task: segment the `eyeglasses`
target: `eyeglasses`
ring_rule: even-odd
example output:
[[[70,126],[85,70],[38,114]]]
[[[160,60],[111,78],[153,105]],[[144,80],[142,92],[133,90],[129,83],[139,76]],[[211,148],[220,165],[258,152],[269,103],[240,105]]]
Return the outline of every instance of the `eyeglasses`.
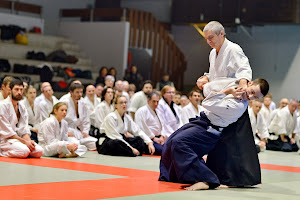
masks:
[[[175,94],[175,92],[165,92],[168,94]]]
[[[122,105],[123,104],[127,105],[127,101],[122,101],[120,102],[117,103]]]

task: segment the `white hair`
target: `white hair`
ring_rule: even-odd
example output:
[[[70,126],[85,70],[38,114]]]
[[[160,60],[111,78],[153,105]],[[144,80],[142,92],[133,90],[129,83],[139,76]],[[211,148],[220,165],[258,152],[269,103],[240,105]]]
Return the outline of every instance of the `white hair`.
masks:
[[[209,30],[210,30],[216,34],[217,35],[219,35],[222,30],[224,33],[224,37],[226,34],[225,30],[222,24],[216,21],[212,21],[210,22],[204,27],[203,32],[205,32]]]
[[[114,76],[110,75],[108,75],[105,77],[105,81],[110,80],[108,79],[112,79],[114,82],[115,80]]]

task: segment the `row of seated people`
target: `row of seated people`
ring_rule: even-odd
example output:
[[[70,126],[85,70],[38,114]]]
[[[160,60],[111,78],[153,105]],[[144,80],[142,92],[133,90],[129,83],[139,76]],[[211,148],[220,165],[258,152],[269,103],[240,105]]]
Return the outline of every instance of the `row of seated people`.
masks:
[[[201,95],[200,91],[196,90],[192,91],[189,96],[190,103],[182,108],[173,102],[175,95],[175,88],[171,86],[165,86],[162,90],[160,99],[160,93],[152,92],[152,85],[149,80],[144,83],[142,91],[136,93],[130,98],[128,94],[123,96],[125,92],[120,90],[122,87],[121,81],[116,81],[116,93],[111,86],[106,86],[102,93],[102,102],[95,94],[95,90],[94,86],[90,85],[86,88],[86,97],[82,99],[83,87],[79,81],[74,81],[70,87],[70,92],[61,98],[59,102],[65,102],[68,110],[66,118],[67,126],[66,125],[68,143],[72,144],[71,148],[75,147],[81,149],[80,153],[75,155],[82,155],[84,151],[84,147],[90,150],[96,149],[95,144],[95,138],[90,137],[88,133],[100,140],[96,144],[99,153],[111,155],[123,155],[132,156],[139,155],[143,153],[156,154],[161,154],[162,147],[167,138],[176,130],[184,124],[188,123],[189,119],[199,115],[202,109],[200,105]],[[26,98],[20,102],[28,109],[29,119],[29,123],[31,127],[32,136],[37,135],[34,139],[39,138],[41,144],[45,141],[42,137],[46,135],[43,132],[46,121],[51,121],[49,117],[50,113],[55,114],[55,110],[60,109],[55,106],[58,101],[54,95],[50,84],[46,82],[42,84],[41,89],[43,93],[35,99],[36,91],[34,87],[29,87],[26,91]],[[255,138],[259,139],[257,144],[264,148],[263,143],[266,143],[266,132],[261,133],[259,125],[261,120],[255,109],[248,109]],[[51,145],[50,151],[45,151],[44,155],[49,156],[57,155],[62,156],[74,156],[74,150],[72,154],[64,152],[58,153],[56,145]],[[100,135],[90,131],[95,129],[104,134]],[[4,80],[2,88],[5,88],[7,81]],[[57,132],[64,133],[57,128]],[[65,151],[68,148],[64,146]]]
[[[25,115],[28,122],[26,127],[19,129],[22,124],[15,120],[6,120],[15,124],[6,123],[7,130],[14,132],[22,131],[26,136],[30,127],[33,140],[40,142],[41,146],[45,147],[45,141],[51,141],[45,138],[52,127],[57,127],[54,123],[54,116],[59,109],[65,109],[63,105],[56,103],[63,102],[67,105],[67,114],[63,121],[67,121],[67,128],[62,128],[65,123],[57,119],[60,125],[60,129],[53,130],[53,136],[63,132],[62,130],[67,130],[67,135],[68,141],[60,144],[52,144],[44,149],[44,155],[49,156],[58,155],[62,156],[70,155],[70,153],[62,152],[58,153],[58,149],[69,150],[67,143],[72,144],[69,148],[84,146],[89,150],[95,149],[95,138],[89,136],[91,121],[93,126],[97,128],[106,135],[104,140],[113,139],[111,140],[119,139],[130,148],[131,156],[138,155],[145,152],[140,147],[134,148],[134,144],[140,144],[149,153],[153,154],[155,151],[153,145],[153,141],[157,147],[156,154],[160,154],[163,143],[171,133],[178,128],[181,121],[180,114],[176,105],[171,108],[169,105],[173,105],[172,101],[175,91],[175,87],[167,86],[162,91],[163,97],[160,101],[160,93],[152,93],[152,85],[150,81],[146,81],[143,86],[143,90],[133,95],[131,106],[127,110],[128,99],[127,95],[121,96],[121,100],[125,100],[120,105],[125,105],[126,112],[130,112],[134,117],[135,111],[139,115],[134,122],[130,115],[121,112],[125,106],[119,106],[119,99],[115,98],[115,103],[113,103],[114,91],[111,86],[106,86],[102,93],[102,103],[95,103],[99,100],[95,95],[93,86],[88,86],[86,90],[86,97],[82,99],[83,88],[82,84],[77,81],[73,82],[70,87],[70,93],[66,94],[59,100],[53,95],[53,91],[50,84],[46,82],[41,85],[42,94],[36,98],[36,89],[31,86],[27,87],[24,99],[15,100],[14,87],[14,80],[21,81],[7,76],[3,81],[1,94],[3,99],[1,105],[1,109],[2,113],[9,113],[8,118],[18,116],[13,114],[10,106],[6,107],[4,104],[10,105],[15,103],[18,108],[17,111],[25,108],[27,114]],[[141,123],[148,123],[150,120],[142,120],[144,113],[138,109],[144,106],[146,108],[151,108],[156,117],[156,124],[154,123],[152,127]],[[144,142],[131,141],[134,137],[126,132],[129,132],[142,138]],[[101,146],[103,150],[102,140],[97,143],[99,147],[99,153],[115,155],[113,152],[107,153],[100,151]],[[156,113],[156,109],[159,104],[169,107],[168,113],[164,107]],[[121,116],[122,120],[116,125],[111,126],[111,122],[116,122],[116,116]],[[195,100],[199,103],[200,92],[196,92],[198,100]],[[173,120],[171,124],[160,119]],[[157,117],[157,113],[167,116]],[[52,126],[46,126],[48,121]],[[148,100],[146,95],[151,93]],[[91,95],[96,98],[90,100]],[[118,154],[124,153],[122,149]],[[149,144],[147,149],[144,144]],[[110,114],[115,116],[110,116],[111,120],[108,117]],[[169,114],[174,115],[173,119]],[[21,153],[23,158],[26,155]],[[127,136],[128,139],[121,138]],[[152,106],[149,105],[152,101]],[[163,129],[167,130],[164,133]],[[36,146],[36,143],[31,144]]]
[[[258,152],[265,149],[270,150],[290,152],[291,151],[297,151],[300,144],[299,142],[300,130],[300,109],[299,102],[295,99],[291,99],[290,101],[286,98],[281,99],[279,103],[279,107],[274,109],[271,105],[272,105],[271,95],[266,95],[263,100],[263,102],[257,100],[253,101],[250,101],[248,109],[250,119]]]

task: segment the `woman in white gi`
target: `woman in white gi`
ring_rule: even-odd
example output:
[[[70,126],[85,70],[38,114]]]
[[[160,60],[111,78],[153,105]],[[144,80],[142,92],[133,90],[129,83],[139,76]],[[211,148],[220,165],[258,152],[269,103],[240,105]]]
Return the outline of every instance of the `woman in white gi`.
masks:
[[[40,121],[41,123],[41,119],[40,110],[38,104],[36,104],[34,103],[36,96],[36,89],[31,85],[29,85],[26,90],[24,99],[20,101],[25,107],[28,113],[28,123],[31,133],[31,139],[38,143],[37,137]]]
[[[92,85],[88,85],[86,88],[86,97],[85,95],[84,100],[88,108],[90,119],[91,125],[95,127],[95,109],[96,107],[100,102],[95,93],[95,87]]]
[[[99,104],[97,106],[95,110],[95,127],[99,129],[100,131],[100,129],[105,117],[110,113],[114,111],[114,106],[113,102],[114,96],[114,91],[111,86],[106,86],[102,92],[101,96],[102,102]]]
[[[173,102],[173,100],[175,93],[175,88],[171,86],[167,85],[161,90],[161,94],[163,98],[160,99],[159,104],[156,110],[158,115],[161,120],[162,125],[163,125],[161,134],[167,139],[171,134],[177,130],[180,126],[182,124],[178,106]]]
[[[131,118],[131,117],[126,114],[125,113],[127,109],[127,100],[125,96],[118,96],[115,101],[115,106],[116,110],[106,116],[102,125],[105,135],[105,139],[101,138],[97,143],[97,149],[99,154],[111,155],[116,156],[138,156],[147,151],[152,155],[155,151],[152,140],[139,128]],[[146,143],[149,146],[146,149]],[[135,137],[131,136],[132,133]]]
[[[63,102],[58,102],[60,103],[55,104],[49,118],[48,118],[41,123],[40,133],[38,134],[39,144],[44,148],[44,156],[58,156],[59,158],[66,157],[73,157],[82,156],[88,149],[84,146],[79,144],[79,140],[77,143],[72,143],[72,144],[68,142],[68,123],[64,119],[67,113],[67,104]]]

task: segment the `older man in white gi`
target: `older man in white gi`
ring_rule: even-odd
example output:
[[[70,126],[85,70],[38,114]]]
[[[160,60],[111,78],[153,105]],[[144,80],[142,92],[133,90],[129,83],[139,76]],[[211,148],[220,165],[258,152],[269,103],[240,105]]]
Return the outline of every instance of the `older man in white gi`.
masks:
[[[193,90],[189,93],[189,97],[190,103],[186,106],[182,108],[181,117],[181,118],[183,125],[189,123],[189,119],[191,118],[195,118],[195,117],[200,115],[200,113],[203,109],[204,108],[200,105],[201,97],[201,92],[198,90]]]
[[[83,93],[83,85],[82,85],[78,83],[72,83],[69,88],[71,96],[65,99],[64,102],[67,103],[68,107],[67,115],[65,119],[68,123],[69,129],[69,142],[72,143],[76,143],[76,141],[77,140],[79,140],[81,145],[85,145],[88,149],[89,150],[95,150],[96,148],[96,144],[94,143],[98,140],[96,138],[89,136],[90,124],[91,126],[88,111],[88,109],[85,103],[81,97],[82,97]],[[73,140],[75,138],[76,140]]]
[[[159,102],[160,96],[157,92],[151,92],[148,96],[148,104],[140,108],[135,114],[135,121],[142,131],[146,133],[149,138],[153,141],[153,143],[155,150],[155,154],[157,155],[161,155],[162,150],[164,142],[164,137],[161,132],[162,128],[162,125],[158,116],[156,112],[156,108],[157,108]]]
[[[22,98],[24,86],[22,81],[18,79],[15,79],[10,82],[11,93],[9,97],[8,97],[0,103],[0,156],[22,158],[33,157],[38,158],[43,155],[43,149],[32,140],[30,138],[30,131],[28,125],[28,114],[26,109],[24,105],[19,103]]]
[[[152,93],[153,86],[152,82],[148,80],[144,82],[142,87],[142,91],[140,91],[134,94],[131,99],[130,107],[128,109],[128,113],[129,111],[133,119],[134,119],[135,112],[140,108],[145,105],[147,105],[147,96],[151,91]]]
[[[263,151],[267,148],[266,147],[267,139],[269,138],[269,134],[268,129],[260,112],[262,106],[262,102],[258,100],[254,100],[252,104],[252,106],[250,110],[248,107],[248,111],[252,128],[253,133],[255,142],[257,149],[258,152]]]
[[[294,99],[291,99],[288,105],[277,112],[277,113],[271,122],[269,128],[269,132],[275,134],[275,136],[271,135],[267,145],[267,149],[269,150],[290,151],[296,151],[298,150],[298,146],[296,145],[294,129],[295,129],[297,121],[297,117],[295,113],[295,112],[298,107],[298,101]]]
[[[83,98],[88,108],[88,112],[90,117],[90,121],[92,126],[96,127],[95,122],[95,110],[96,106],[100,103],[99,97],[98,99],[97,96],[95,93],[95,87],[92,85],[88,85],[86,88],[86,96]]]
[[[44,98],[41,99],[39,103],[35,105],[39,105],[40,109],[40,115],[41,121],[42,121],[48,118],[52,110],[54,105],[58,102],[58,99],[52,94],[54,93],[52,88],[51,85],[50,85],[43,88],[43,94]]]

